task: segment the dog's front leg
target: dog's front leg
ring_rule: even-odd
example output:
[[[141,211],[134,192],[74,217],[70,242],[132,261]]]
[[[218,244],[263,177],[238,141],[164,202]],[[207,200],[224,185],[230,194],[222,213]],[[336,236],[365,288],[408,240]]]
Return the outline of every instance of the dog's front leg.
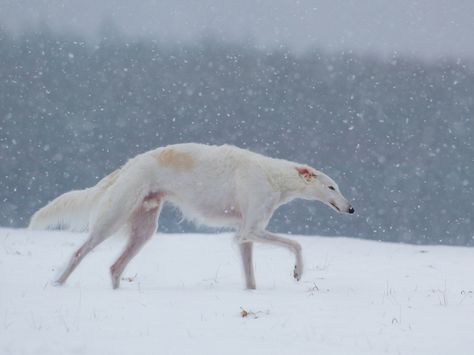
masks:
[[[264,183],[267,181],[265,175],[259,176],[257,171],[256,175],[247,176],[241,184],[242,188],[238,193],[238,204],[240,208],[242,219],[241,227],[236,237],[240,250],[247,289],[255,289],[256,285],[254,272],[253,257],[253,245],[256,240],[255,235],[255,231],[262,230],[266,228],[278,201],[279,194],[275,194],[271,186]]]
[[[253,242],[255,239],[254,234],[251,229],[243,227],[240,231],[236,236],[236,240],[239,245],[245,279],[247,289],[256,289],[256,284],[254,272],[253,257]],[[266,219],[262,218],[263,219],[258,219],[255,221],[263,221]],[[255,224],[258,222],[251,221]]]
[[[253,262],[253,242],[249,241],[241,242],[243,241],[238,241],[242,260],[243,268],[245,279],[247,289],[255,289],[256,287]]]
[[[303,267],[302,250],[301,246],[298,242],[285,238],[264,230],[264,231],[255,234],[256,241],[264,242],[266,243],[283,246],[292,252],[295,256],[295,264],[293,276],[298,282],[300,280],[303,272]]]

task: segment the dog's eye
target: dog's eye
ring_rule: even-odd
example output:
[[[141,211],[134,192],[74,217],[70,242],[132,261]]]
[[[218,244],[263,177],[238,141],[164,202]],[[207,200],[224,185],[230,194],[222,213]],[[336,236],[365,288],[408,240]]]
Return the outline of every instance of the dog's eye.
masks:
[[[332,186],[327,187],[331,190],[335,190],[336,189]]]

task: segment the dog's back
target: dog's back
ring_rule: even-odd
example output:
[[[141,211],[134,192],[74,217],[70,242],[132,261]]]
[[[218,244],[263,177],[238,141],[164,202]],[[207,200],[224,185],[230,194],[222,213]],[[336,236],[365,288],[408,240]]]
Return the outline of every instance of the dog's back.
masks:
[[[240,213],[237,201],[237,180],[241,172],[248,172],[258,154],[227,145],[219,146],[210,146],[193,143],[172,145],[149,152],[158,160],[157,177],[158,189],[163,188],[166,192],[166,199],[179,207],[185,216],[189,217],[198,222],[211,226],[221,227],[233,225],[233,219],[237,224],[237,218]]]

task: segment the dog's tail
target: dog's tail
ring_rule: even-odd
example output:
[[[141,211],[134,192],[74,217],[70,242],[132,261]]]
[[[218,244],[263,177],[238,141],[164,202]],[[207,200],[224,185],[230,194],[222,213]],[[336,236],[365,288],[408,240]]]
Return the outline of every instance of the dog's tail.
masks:
[[[65,193],[61,195],[36,212],[32,217],[29,225],[29,229],[46,229],[50,228],[67,229],[74,231],[84,231],[88,229],[90,213],[100,198],[105,192],[116,180],[120,170],[117,170],[102,179],[96,186],[80,190],[76,190]]]

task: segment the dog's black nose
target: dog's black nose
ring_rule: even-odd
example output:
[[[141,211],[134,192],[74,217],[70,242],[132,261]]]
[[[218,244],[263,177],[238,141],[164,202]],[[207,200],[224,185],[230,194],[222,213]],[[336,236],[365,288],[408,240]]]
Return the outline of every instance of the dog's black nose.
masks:
[[[353,214],[354,212],[354,208],[351,206],[348,210],[348,212],[349,214]]]

